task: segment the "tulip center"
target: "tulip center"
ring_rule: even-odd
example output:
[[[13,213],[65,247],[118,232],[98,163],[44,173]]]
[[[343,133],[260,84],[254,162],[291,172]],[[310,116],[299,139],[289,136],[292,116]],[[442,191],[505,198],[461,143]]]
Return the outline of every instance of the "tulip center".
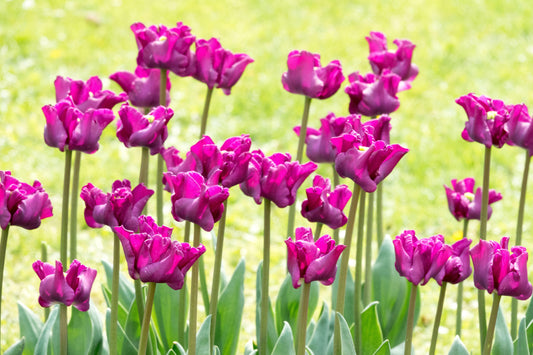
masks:
[[[152,115],[148,115],[144,117],[146,117],[146,119],[150,122],[148,123],[153,123],[155,119],[156,118]]]
[[[475,197],[475,195],[474,194],[470,192],[466,192],[464,195],[469,201],[473,201]]]
[[[495,111],[488,111],[487,114],[487,118],[488,120],[495,119],[496,115],[497,117],[497,112]]]
[[[161,35],[163,36],[159,37],[159,41],[162,41],[160,42],[167,40],[167,37],[165,35]]]
[[[370,148],[369,147],[363,146],[362,145],[358,147],[358,150],[361,151],[366,151]]]

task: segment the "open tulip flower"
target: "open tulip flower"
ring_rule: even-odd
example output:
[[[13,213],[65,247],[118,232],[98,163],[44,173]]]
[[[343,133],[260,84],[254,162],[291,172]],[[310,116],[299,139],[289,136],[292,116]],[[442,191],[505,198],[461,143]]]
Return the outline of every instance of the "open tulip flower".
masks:
[[[469,247],[472,241],[469,239],[464,238],[451,245],[452,253],[450,257],[446,262],[444,268],[444,275],[442,279],[436,279],[440,286],[442,282],[446,282],[454,284],[461,282],[470,276],[472,272],[470,264],[470,251]]]
[[[392,42],[397,46],[397,50],[393,52],[387,49],[387,40],[385,34],[378,32],[370,32],[370,36],[366,37],[368,43],[370,53],[368,58],[374,74],[379,75],[385,70],[389,69],[393,73],[400,76],[401,80],[398,91],[410,89],[412,82],[418,74],[418,67],[412,63],[412,57],[415,46],[408,40],[396,39]]]
[[[364,126],[368,127],[368,126],[372,127],[371,133],[376,141],[381,140],[385,142],[386,144],[390,144],[390,135],[391,125],[390,123],[391,117],[386,115],[382,115],[375,119],[369,120],[363,123]]]
[[[312,98],[325,99],[330,97],[337,92],[345,78],[342,72],[342,68],[340,62],[336,60],[331,61],[327,66],[322,67],[320,61],[320,55],[311,53],[307,51],[298,51],[296,50],[289,53],[287,63],[288,71],[282,74],[282,82],[284,89],[292,93],[299,94]]]
[[[301,287],[301,282],[309,283],[313,281],[319,281],[325,285],[331,285],[335,279],[337,268],[337,262],[342,252],[346,247],[343,245],[335,245],[335,241],[328,235],[323,235],[315,242],[310,228],[300,227],[295,229],[295,240],[289,237],[285,242],[287,246],[288,255],[287,260],[287,267],[292,279],[293,288]]]
[[[227,188],[237,185],[245,181],[248,173],[248,168],[251,157],[249,150],[251,146],[251,140],[248,135],[244,134],[243,135],[229,138],[222,144],[220,148],[222,156],[222,163],[220,167],[221,172],[219,177],[221,185]]]
[[[160,69],[156,68],[152,69],[148,69],[140,66],[137,66],[134,73],[123,71],[117,72],[111,75],[110,79],[115,81],[123,89],[132,105],[137,107],[148,108],[156,107],[160,105]],[[171,84],[169,74],[167,71],[166,86],[166,106],[168,106],[170,102],[170,94]]]
[[[222,155],[218,147],[209,136],[203,136],[198,142],[191,146],[190,150],[187,154],[185,159],[180,164],[168,169],[170,171],[176,174],[182,172],[195,171],[202,175],[204,179],[208,180],[214,184],[218,183],[218,177],[220,173],[220,169],[222,162]]]
[[[60,261],[56,261],[55,266],[38,260],[33,263],[33,268],[37,275],[41,279],[39,290],[39,304],[43,307],[49,307],[54,304],[62,303],[68,306],[72,305],[80,311],[88,311],[90,306],[90,293],[97,271],[82,264],[77,260],[73,260],[65,275],[63,271],[63,266]]]
[[[523,148],[527,150],[530,156],[533,156],[533,120],[529,114],[527,106],[522,104],[514,106],[510,114],[510,117],[506,124],[506,129],[509,133],[509,139],[507,143],[511,145],[515,145]]]
[[[25,229],[34,229],[39,227],[42,219],[52,216],[52,205],[48,195],[43,188],[39,181],[34,181],[33,185],[22,182],[11,176],[10,171],[0,171],[0,227],[5,230],[9,225],[19,226]]]
[[[474,193],[475,180],[472,178],[466,178],[462,180],[453,179],[451,182],[452,187],[444,186],[446,193],[449,209],[453,216],[459,221],[463,219],[480,219],[482,200],[482,188],[478,187]],[[502,199],[502,195],[491,188],[488,194],[488,204],[489,202],[487,219],[490,219],[492,212],[491,204]]]
[[[148,27],[141,23],[134,23],[130,27],[134,34],[138,48],[137,65],[147,68],[156,68],[169,70],[178,75],[183,77],[193,75],[195,70],[193,54],[189,47],[194,43],[195,38],[191,33],[190,28],[179,21],[175,28],[168,28],[163,25],[156,26],[152,25]]]

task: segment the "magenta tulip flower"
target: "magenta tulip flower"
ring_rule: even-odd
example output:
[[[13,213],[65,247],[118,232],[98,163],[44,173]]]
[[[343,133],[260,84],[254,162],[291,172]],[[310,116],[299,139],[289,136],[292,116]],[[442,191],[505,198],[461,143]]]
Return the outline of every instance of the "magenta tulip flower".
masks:
[[[513,106],[509,119],[506,123],[506,129],[509,133],[509,137],[508,144],[518,146],[528,150],[529,156],[533,156],[533,120],[529,114],[527,106],[523,104]]]
[[[325,285],[331,285],[335,279],[337,268],[337,261],[345,247],[344,245],[335,245],[335,241],[328,235],[323,235],[315,242],[310,228],[298,227],[295,231],[295,241],[290,237],[285,241],[288,253],[287,262],[287,267],[292,279],[293,288],[299,288],[302,282],[309,283],[313,281],[319,281]]]
[[[200,140],[191,147],[182,163],[168,170],[176,174],[182,172],[194,171],[199,173],[212,184],[217,184],[219,179],[221,164],[222,166],[222,155],[218,147],[209,136],[203,136]]]
[[[138,221],[139,227],[139,232],[133,232],[121,226],[114,228],[122,244],[128,267],[129,275],[134,279],[144,282],[165,283],[170,287],[175,290],[181,289],[184,284],[184,278],[186,273],[189,269],[205,251],[205,247],[202,244],[197,247],[192,247],[187,243],[181,243],[171,239],[172,229],[165,226],[158,226],[150,216],[140,216]]]
[[[246,180],[248,173],[249,162],[251,158],[251,154],[249,150],[251,146],[251,141],[248,135],[242,134],[244,135],[229,138],[221,145],[220,149],[222,156],[222,162],[220,168],[221,172],[219,177],[221,186],[228,188],[240,184]]]
[[[118,83],[125,92],[129,100],[133,106],[145,108],[152,108],[160,105],[160,68],[149,69],[139,66],[137,66],[134,73],[123,71],[114,73],[110,77],[110,79]],[[168,106],[170,102],[170,93],[171,85],[169,73],[167,71],[166,86],[166,106]]]
[[[519,246],[512,247],[510,252],[508,248],[509,237],[503,237],[501,242],[480,240],[479,244],[473,247],[470,252],[472,259],[474,270],[474,283],[476,288],[483,290],[487,290],[491,295],[494,290],[501,296],[510,296],[520,300],[526,300],[532,295],[532,284],[528,281],[527,270],[527,266],[528,254],[526,248]]]
[[[228,189],[218,185],[208,185],[202,175],[194,171],[189,171],[175,174],[170,172],[163,173],[171,192],[172,214],[175,220],[180,221],[186,220],[196,224],[206,231],[211,231],[217,221],[219,221],[224,210],[224,206],[223,202],[228,198],[229,194]]]
[[[396,258],[395,263],[395,267],[399,274],[415,285],[425,285],[432,277],[441,285],[445,270],[445,265],[447,261],[452,254],[452,247],[444,243],[444,239],[442,235],[438,235],[427,238],[418,239],[413,230],[405,230],[393,240]]]
[[[318,167],[315,163],[309,162],[303,165],[296,161],[291,161],[291,154],[276,153],[269,157],[265,157],[261,151],[257,150],[252,152],[247,179],[240,186],[245,195],[250,196],[254,199],[257,204],[261,203],[263,197],[268,199],[276,204],[280,208],[286,207],[295,203],[297,191],[306,178]]]
[[[418,67],[412,63],[412,57],[415,46],[408,40],[395,39],[393,43],[397,46],[397,50],[394,52],[387,50],[387,40],[384,34],[377,32],[370,32],[370,36],[365,38],[369,45],[369,49],[370,53],[368,58],[370,62],[374,74],[381,75],[386,69],[401,77],[401,81],[399,85],[398,91],[410,89],[412,82],[418,74]]]
[[[195,36],[191,35],[190,28],[180,22],[173,28],[168,28],[163,25],[146,27],[143,23],[135,23],[130,26],[134,34],[139,51],[137,58],[137,65],[147,68],[156,68],[169,70],[182,77],[193,75],[195,70],[194,61],[194,55],[190,49],[195,40]]]
[[[11,176],[11,171],[0,171],[0,227],[5,230],[9,225],[17,226],[31,230],[39,227],[42,219],[53,216],[53,208],[48,195],[43,188],[39,181],[34,181],[33,185],[22,182]]]
[[[177,148],[173,147],[168,147],[170,148],[162,148],[160,153],[164,160],[168,171],[170,171],[180,165],[183,161],[183,160],[179,155],[179,151]]]
[[[382,74],[378,76],[370,72],[364,76],[360,75],[359,72],[352,73],[348,77],[350,83],[344,90],[350,96],[349,112],[352,114],[359,114],[370,117],[376,116],[384,114],[389,114],[397,110],[400,106],[400,102],[397,96],[398,88],[402,78],[386,69]]]
[[[390,122],[391,118],[387,115],[383,115],[378,118],[367,121],[362,124],[366,127],[372,127],[371,133],[376,141],[381,140],[385,142],[386,144],[390,144],[390,134],[391,126]]]
[[[170,108],[159,106],[153,109],[148,115],[144,115],[140,112],[127,104],[123,104],[119,112],[120,119],[117,123],[117,138],[127,147],[136,147],[138,146],[150,148],[150,154],[153,155],[160,153],[164,143],[168,136],[167,124],[173,115],[173,110]]]
[[[446,193],[449,209],[453,216],[459,221],[463,219],[480,219],[482,200],[482,188],[478,187],[474,193],[475,180],[472,178],[466,178],[462,180],[453,179],[451,182],[452,188],[450,188],[445,185],[444,186]],[[488,219],[490,219],[492,212],[491,204],[502,199],[502,195],[491,188],[488,195]]]
[[[454,284],[461,282],[470,276],[472,272],[470,264],[470,251],[469,247],[471,243],[471,240],[466,238],[458,241],[451,246],[452,250],[452,253],[450,257],[447,261],[444,267],[444,274],[442,280],[440,278],[436,280],[442,287],[442,282],[446,282]]]
[[[90,109],[111,109],[117,104],[127,100],[127,96],[124,92],[118,95],[108,90],[102,90],[102,81],[96,76],[91,77],[85,83],[81,80],[74,80],[70,78],[65,78],[58,75],[54,83],[56,94],[56,102],[60,102],[68,97],[70,97],[74,105],[83,112],[86,112]]]
[[[85,207],[84,214],[87,225],[92,228],[101,228],[104,224],[110,227],[123,226],[130,231],[138,231],[138,218],[141,214],[149,198],[153,195],[154,191],[146,188],[144,184],[139,184],[132,190],[130,180],[116,180],[112,185],[112,191],[109,193],[105,193],[90,183],[89,183],[82,188],[80,196],[85,203]]]
[[[285,90],[295,94],[300,94],[312,98],[325,99],[330,97],[337,92],[345,78],[342,72],[342,68],[340,62],[336,60],[331,61],[327,66],[322,67],[320,61],[320,55],[311,53],[306,51],[298,51],[296,50],[289,53],[287,63],[288,71],[282,74],[282,83]]]
[[[85,112],[83,112],[75,106],[71,99],[67,98],[54,105],[48,105],[41,107],[46,119],[44,131],[44,136],[45,142],[48,146],[58,148],[61,152],[66,149],[79,151],[90,154],[96,152],[99,148],[99,140],[104,128],[114,120],[114,114],[112,110],[108,109],[89,109]]]
[[[221,88],[226,95],[231,94],[231,89],[239,80],[248,64],[255,61],[246,54],[234,54],[230,51],[222,47],[216,38],[212,38],[208,40],[201,39],[196,41],[196,47],[195,58],[196,70],[193,76],[198,80],[206,84],[212,90],[214,87]]]
[[[313,180],[313,186],[306,189],[307,199],[303,201],[301,211],[302,216],[311,222],[316,222],[325,224],[332,229],[336,229],[345,225],[347,221],[347,216],[342,212],[352,195],[350,190],[347,185],[337,185],[332,192],[330,180],[319,175],[316,175]]]
[[[462,138],[470,142],[474,141],[483,144],[488,148],[494,145],[500,149],[504,144],[508,142],[509,136],[508,125],[506,124],[509,120],[513,106],[506,105],[503,101],[489,98],[485,96],[477,96],[471,93],[457,99],[456,103],[463,107],[469,120],[465,123],[465,128],[462,133]]]
[[[55,268],[53,265],[37,260],[32,266],[37,275],[41,279],[39,290],[39,304],[43,307],[49,307],[55,304],[61,303],[67,306],[73,305],[80,311],[88,311],[90,306],[90,293],[97,271],[82,264],[77,260],[73,260],[65,275],[63,271],[63,266],[60,261],[56,261]]]

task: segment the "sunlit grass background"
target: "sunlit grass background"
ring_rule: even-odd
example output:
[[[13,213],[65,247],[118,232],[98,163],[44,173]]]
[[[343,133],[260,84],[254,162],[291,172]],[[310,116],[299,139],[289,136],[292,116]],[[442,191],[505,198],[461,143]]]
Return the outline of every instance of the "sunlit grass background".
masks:
[[[451,242],[462,226],[449,215],[442,185],[454,178],[474,177],[481,182],[483,149],[479,144],[464,142],[460,136],[466,116],[454,99],[469,92],[500,98],[509,103],[533,102],[531,65],[533,59],[532,8],[526,1],[334,1],[163,1],[88,0],[84,1],[5,0],[0,4],[0,168],[27,182],[39,179],[49,193],[55,210],[55,217],[45,220],[41,228],[30,232],[17,228],[10,229],[4,286],[2,323],[2,350],[18,338],[16,301],[20,301],[38,312],[38,281],[30,264],[39,257],[41,241],[48,243],[51,260],[58,258],[58,251],[63,163],[63,154],[45,145],[43,138],[44,117],[40,107],[55,101],[53,82],[57,75],[86,80],[95,74],[102,78],[105,88],[120,92],[120,88],[106,78],[116,70],[134,71],[137,48],[129,26],[135,22],[173,26],[179,20],[190,26],[197,38],[218,37],[224,47],[236,52],[245,52],[255,59],[228,97],[217,89],[212,101],[207,131],[218,144],[228,137],[246,133],[251,136],[254,149],[258,148],[269,154],[279,151],[295,154],[297,139],[291,128],[299,123],[304,99],[283,90],[280,78],[286,67],[287,53],[296,48],[321,54],[323,65],[334,59],[340,60],[346,74],[355,71],[368,72],[368,47],[364,38],[371,31],[382,31],[388,36],[391,49],[393,38],[407,38],[417,45],[413,58],[421,71],[411,90],[399,94],[402,106],[393,116],[392,141],[408,147],[410,151],[385,183],[386,231],[392,238],[404,229],[415,229],[421,237],[441,233]],[[235,189],[230,200],[224,267],[231,273],[241,257],[246,259],[246,302],[241,345],[253,337],[255,268],[261,256],[262,209]],[[489,225],[489,240],[514,234],[518,196],[524,153],[520,148],[505,147],[493,152],[491,187],[503,193],[504,200],[494,205],[494,213]],[[90,182],[108,192],[114,179],[138,180],[140,150],[125,148],[115,137],[114,124],[103,133],[100,149],[95,155],[83,155],[81,185]],[[206,87],[193,79],[173,76],[171,96],[175,115],[170,124],[169,145],[174,145],[184,153],[198,138],[198,125]],[[112,236],[108,229],[92,230],[85,225],[80,204],[79,260],[101,270],[100,259],[111,260]],[[438,288],[432,283],[422,288],[423,302],[422,316],[415,329],[415,346],[420,354],[427,352]],[[285,247],[286,211],[276,210],[274,216],[273,273],[280,281],[285,275]],[[332,99],[312,102],[310,126],[318,127],[319,119],[331,111],[340,116],[347,114],[348,98],[341,89]],[[472,301],[466,308],[464,341],[475,354],[478,350],[476,304],[471,281],[466,287]],[[450,287],[438,353],[447,353],[453,339],[455,308],[452,300],[455,288]],[[92,293],[97,306],[103,313],[103,299],[99,288],[105,277],[101,271]],[[524,235],[524,244],[531,248],[531,209],[527,205]],[[176,226],[176,237],[180,239],[182,226],[175,223],[167,212],[167,224]],[[476,238],[478,223],[470,223],[471,237]],[[321,168],[320,173],[331,174],[329,169]],[[307,225],[300,216],[297,225]],[[533,196],[528,194],[528,204],[533,203]]]

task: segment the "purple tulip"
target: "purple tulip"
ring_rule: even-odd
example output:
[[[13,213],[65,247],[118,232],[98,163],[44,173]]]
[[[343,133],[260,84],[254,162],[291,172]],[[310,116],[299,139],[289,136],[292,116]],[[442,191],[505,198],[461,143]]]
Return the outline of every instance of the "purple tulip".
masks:
[[[173,110],[170,108],[159,106],[153,109],[148,115],[144,115],[140,112],[127,104],[123,104],[119,112],[120,119],[117,123],[117,138],[127,147],[134,147],[138,146],[150,148],[150,155],[158,154],[161,150],[165,141],[168,136],[167,124],[173,115]]]
[[[475,219],[480,220],[482,200],[482,188],[478,187],[474,195],[475,180],[472,178],[466,178],[462,180],[453,179],[451,182],[452,188],[450,188],[445,185],[444,186],[446,193],[449,209],[453,216],[459,221],[463,219]],[[502,199],[502,195],[494,190],[490,188],[488,198],[488,219],[490,219],[492,212],[491,204]]]
[[[316,175],[313,180],[313,186],[306,189],[307,200],[303,200],[301,212],[302,216],[311,222],[315,222],[322,223],[333,229],[339,228],[346,224],[347,218],[343,212],[343,210],[352,195],[350,190],[347,185],[337,185],[332,192],[330,180],[319,175]]]
[[[386,144],[390,144],[390,134],[391,126],[390,122],[391,118],[387,115],[383,115],[378,118],[370,120],[363,123],[364,127],[372,127],[371,133],[376,141],[381,140],[385,142]]]
[[[298,227],[295,231],[295,239],[294,241],[289,237],[285,242],[287,246],[288,255],[287,260],[287,267],[292,279],[293,288],[299,288],[302,282],[309,283],[313,281],[319,281],[325,285],[331,285],[335,279],[337,268],[337,261],[345,247],[344,245],[335,245],[335,241],[328,235],[323,235],[315,242],[310,228]]]
[[[340,62],[336,60],[331,61],[327,66],[322,67],[320,61],[320,55],[311,53],[306,51],[298,51],[296,50],[289,53],[287,63],[288,71],[282,74],[282,82],[284,89],[292,93],[304,95],[310,98],[324,99],[328,98],[337,92],[345,78],[342,72],[342,68]]]
[[[18,181],[16,178],[12,177],[10,171],[0,171],[0,228],[5,229],[10,225],[19,226],[25,229],[35,229],[39,227],[42,219],[53,216],[53,208],[48,195],[42,187],[40,181],[34,181],[33,185]]]
[[[56,261],[55,269],[53,265],[37,260],[32,265],[34,270],[41,281],[39,289],[39,304],[43,307],[49,307],[54,304],[62,303],[68,306],[72,305],[80,311],[88,311],[90,306],[90,293],[97,271],[82,264],[77,260],[73,260],[65,276],[63,270],[63,266],[60,261]]]
[[[173,147],[168,147],[170,148],[162,148],[160,153],[162,156],[167,168],[169,171],[175,168],[180,165],[183,161],[183,160],[179,155],[179,151],[177,148]]]
[[[501,242],[480,240],[479,244],[473,247],[470,252],[472,259],[474,270],[474,283],[476,288],[483,290],[487,290],[490,294],[495,290],[500,297],[504,295],[514,297],[520,300],[526,300],[532,295],[532,284],[528,281],[527,270],[527,266],[528,254],[526,248],[519,246],[512,247],[510,253],[508,247],[509,237],[503,237]]]
[[[194,43],[195,38],[191,33],[189,27],[178,22],[175,28],[168,28],[163,25],[146,27],[143,23],[135,23],[130,27],[134,34],[139,51],[137,58],[137,65],[147,68],[156,68],[169,70],[182,77],[193,75],[195,70],[194,63],[194,56],[189,47]]]
[[[128,267],[129,274],[133,279],[145,282],[165,283],[170,287],[175,290],[181,289],[184,284],[184,278],[186,273],[189,269],[205,251],[205,246],[192,247],[187,243],[181,243],[171,239],[172,229],[165,226],[159,227],[150,216],[140,216],[138,221],[139,225],[139,233],[130,231],[121,226],[114,228],[122,244]]]
[[[442,282],[446,282],[454,284],[461,282],[470,276],[472,272],[470,264],[470,251],[469,247],[471,243],[471,239],[462,239],[451,245],[452,253],[450,257],[447,261],[444,267],[444,275],[441,281],[437,280],[442,287]]]
[[[221,164],[222,166],[222,155],[218,147],[209,136],[203,136],[200,140],[191,147],[182,163],[169,170],[175,174],[182,172],[194,171],[199,173],[211,184],[217,184],[219,179]]]
[[[363,76],[356,72],[349,75],[348,78],[350,83],[344,90],[350,96],[349,112],[352,114],[359,114],[370,117],[376,116],[384,114],[389,114],[397,110],[400,106],[400,102],[396,95],[398,91],[398,86],[401,80],[399,76],[386,69],[380,76],[370,73]]]
[[[48,105],[41,107],[46,119],[44,131],[44,136],[45,142],[48,146],[58,148],[61,152],[66,149],[79,151],[90,154],[96,152],[99,148],[99,140],[104,128],[114,120],[114,114],[112,110],[104,108],[100,109],[89,109],[84,113],[74,105],[70,98],[67,98],[54,105]]]
[[[228,188],[240,184],[246,180],[248,173],[248,168],[251,157],[249,150],[251,146],[251,141],[248,135],[243,134],[243,135],[236,137],[231,137],[224,142],[220,148],[222,156],[222,162],[220,168],[221,172],[219,177],[221,186]]]
[[[160,105],[160,69],[147,69],[140,66],[137,66],[134,73],[123,71],[112,74],[110,78],[119,84],[121,88],[125,91],[131,104],[137,107],[150,108]],[[166,106],[168,106],[170,102],[170,94],[171,85],[169,72],[167,72],[166,85]]]
[[[208,40],[201,39],[196,41],[196,51],[195,56],[196,70],[193,76],[198,80],[206,84],[212,90],[214,87],[221,88],[226,95],[231,94],[231,88],[235,85],[242,75],[247,65],[255,61],[246,54],[233,54],[231,51],[224,49],[216,38],[212,38]]]
[[[294,204],[296,199],[297,190],[308,176],[318,167],[315,163],[309,162],[303,165],[296,161],[292,162],[290,154],[276,153],[269,157],[265,157],[259,149],[251,153],[252,157],[250,161],[247,180],[239,185],[246,196],[251,196],[257,204],[261,203],[263,197],[268,199],[281,208]]]
[[[506,144],[515,145],[527,149],[530,156],[533,156],[533,121],[530,115],[529,115],[527,106],[523,104],[514,106],[510,114],[510,117],[506,124],[506,129],[509,133],[509,139]]]
[[[138,231],[138,218],[141,214],[149,198],[153,195],[154,191],[146,188],[143,184],[139,184],[132,191],[130,181],[126,180],[117,180],[113,183],[111,193],[105,193],[90,183],[89,183],[82,188],[80,196],[85,203],[85,207],[84,214],[87,225],[92,228],[101,228],[104,224],[110,227],[123,226],[130,231]]]
[[[111,109],[117,104],[127,100],[127,96],[124,92],[118,95],[108,90],[102,90],[102,81],[96,76],[91,77],[85,83],[81,80],[74,80],[70,78],[65,78],[61,76],[58,76],[54,82],[56,93],[56,102],[60,102],[70,96],[74,105],[83,112],[86,112],[90,109]]]
[[[174,174],[170,172],[163,173],[171,192],[172,214],[175,220],[180,221],[186,220],[196,224],[206,231],[211,231],[217,221],[219,221],[224,210],[224,206],[223,202],[228,198],[229,194],[228,189],[218,185],[208,185],[202,175],[194,171],[191,171]]]
[[[394,52],[387,50],[387,40],[384,34],[377,32],[370,32],[370,36],[365,38],[369,45],[369,49],[370,53],[368,58],[370,62],[374,74],[379,75],[388,69],[393,73],[400,76],[401,80],[398,91],[406,90],[411,88],[411,82],[415,79],[418,74],[418,67],[412,63],[412,56],[415,46],[408,40],[395,39],[393,43],[397,46],[397,50]]]
[[[471,142],[479,142],[489,148],[493,145],[500,148],[508,141],[509,136],[508,125],[506,124],[509,120],[513,106],[506,105],[503,101],[489,98],[485,96],[477,96],[471,93],[457,99],[456,103],[462,106],[467,115],[468,120],[465,124],[465,128],[462,133],[462,138]]]
[[[438,235],[427,238],[418,239],[413,230],[405,230],[393,240],[396,256],[395,267],[399,274],[415,285],[425,285],[432,277],[441,285],[445,270],[445,265],[447,261],[452,254],[452,247],[444,243],[444,239],[442,235]]]

